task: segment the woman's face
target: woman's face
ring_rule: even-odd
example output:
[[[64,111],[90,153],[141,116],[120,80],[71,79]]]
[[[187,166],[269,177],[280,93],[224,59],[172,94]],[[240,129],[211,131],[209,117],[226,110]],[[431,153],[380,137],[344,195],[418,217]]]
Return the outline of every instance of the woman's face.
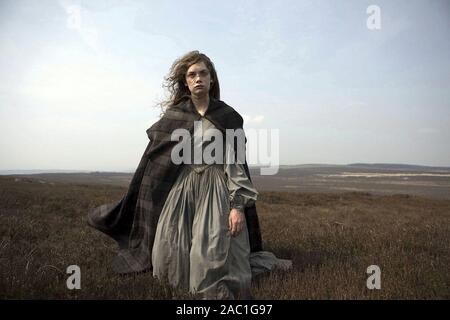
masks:
[[[199,97],[203,96],[208,95],[211,86],[211,82],[212,82],[210,73],[208,69],[203,61],[190,65],[186,73],[185,80],[188,87],[192,95]]]

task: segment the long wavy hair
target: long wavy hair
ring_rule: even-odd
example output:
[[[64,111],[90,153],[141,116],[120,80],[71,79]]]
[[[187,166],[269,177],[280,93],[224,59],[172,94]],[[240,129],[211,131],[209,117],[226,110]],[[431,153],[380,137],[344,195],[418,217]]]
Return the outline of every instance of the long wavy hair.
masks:
[[[169,74],[165,77],[163,87],[166,88],[169,93],[169,98],[157,104],[161,107],[162,114],[169,108],[185,99],[189,99],[191,96],[189,89],[185,84],[186,82],[185,78],[188,68],[197,62],[204,62],[210,73],[212,82],[209,93],[210,98],[220,99],[220,87],[216,71],[213,63],[208,56],[196,50],[187,53],[181,57],[174,61],[170,69]]]

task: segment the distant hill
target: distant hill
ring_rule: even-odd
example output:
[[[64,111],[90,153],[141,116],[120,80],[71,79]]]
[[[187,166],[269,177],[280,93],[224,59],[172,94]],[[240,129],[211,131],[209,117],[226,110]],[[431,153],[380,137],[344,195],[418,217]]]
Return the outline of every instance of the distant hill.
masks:
[[[362,163],[340,164],[328,164],[312,163],[310,164],[280,165],[280,170],[287,169],[309,169],[320,168],[324,169],[341,168],[367,169],[374,170],[386,170],[409,171],[450,171],[450,167],[415,165],[391,163]],[[25,175],[35,174],[58,173],[84,173],[96,175],[134,173],[136,169],[107,171],[107,170],[102,171],[94,170],[71,170],[51,169],[45,170],[33,169],[31,170],[0,170],[0,175],[18,175],[16,174]],[[266,167],[267,166],[255,165],[249,165],[250,170],[256,170],[262,167]]]
[[[344,167],[347,165],[331,164],[319,164],[313,163],[311,164],[306,164],[288,165],[280,165],[280,169],[288,169],[305,168],[314,168],[323,167]]]
[[[43,170],[35,169],[31,169],[29,170],[0,170],[0,175],[25,175],[38,174],[61,173],[76,173],[99,174],[106,174],[131,173],[135,171],[133,170],[111,171],[104,171],[82,170],[75,170],[53,169]]]
[[[53,169],[44,170],[36,169],[30,169],[28,170],[0,170],[0,175],[5,175],[26,174],[30,174],[51,173],[87,173],[91,171],[86,170],[73,170]]]
[[[450,167],[427,166],[419,165],[415,165],[388,163],[352,163],[354,164],[349,164],[346,166],[352,167],[372,169],[395,170],[408,170],[433,171],[438,170],[449,171]]]
[[[450,199],[450,167],[439,167],[399,164],[373,163],[355,163],[346,165],[318,164],[282,165],[275,175],[265,175],[256,167],[250,167],[252,180],[259,191],[268,191],[313,192],[364,192],[388,194],[410,194],[442,199]],[[25,182],[33,184],[52,185],[67,184],[98,184],[125,187],[129,187],[134,171],[127,172],[109,171],[69,171],[61,170],[50,172],[52,170],[18,170],[14,172],[10,170],[8,175],[3,173],[0,178],[6,181]]]
[[[313,163],[309,164],[285,165],[280,165],[280,170],[287,169],[298,169],[331,168],[348,168],[361,169],[384,170],[409,171],[450,171],[450,167],[435,166],[415,165],[404,164],[390,163],[362,163],[340,164],[330,164]],[[250,168],[259,168],[262,166],[250,166]]]

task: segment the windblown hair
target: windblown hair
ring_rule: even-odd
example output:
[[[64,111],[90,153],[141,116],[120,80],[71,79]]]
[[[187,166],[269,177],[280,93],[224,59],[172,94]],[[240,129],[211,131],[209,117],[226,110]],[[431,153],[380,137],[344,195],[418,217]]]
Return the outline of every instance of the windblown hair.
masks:
[[[186,84],[185,76],[189,67],[198,62],[204,62],[210,73],[212,82],[209,93],[210,98],[220,99],[220,87],[216,71],[213,63],[206,55],[196,50],[188,53],[177,59],[172,65],[169,74],[165,77],[165,81],[163,87],[167,89],[169,93],[169,98],[166,100],[158,104],[161,107],[163,114],[166,109],[181,102],[182,100],[190,98],[191,94]]]

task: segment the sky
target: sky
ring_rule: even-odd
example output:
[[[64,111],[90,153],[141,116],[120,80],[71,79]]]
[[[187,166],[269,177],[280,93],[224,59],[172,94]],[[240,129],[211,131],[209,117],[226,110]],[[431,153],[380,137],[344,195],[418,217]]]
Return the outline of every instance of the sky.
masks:
[[[146,131],[159,117],[160,109],[154,105],[168,96],[162,85],[173,61],[191,50],[199,50],[211,58],[218,73],[222,100],[243,115],[247,132],[278,132],[279,164],[284,165],[315,163],[329,164],[368,163],[399,163],[450,167],[450,2],[446,0],[423,1],[407,0],[385,1],[374,0],[284,1],[139,1],[1,0],[0,5],[0,170],[53,170],[134,171],[148,142]],[[368,10],[369,5],[376,5],[379,11]]]

